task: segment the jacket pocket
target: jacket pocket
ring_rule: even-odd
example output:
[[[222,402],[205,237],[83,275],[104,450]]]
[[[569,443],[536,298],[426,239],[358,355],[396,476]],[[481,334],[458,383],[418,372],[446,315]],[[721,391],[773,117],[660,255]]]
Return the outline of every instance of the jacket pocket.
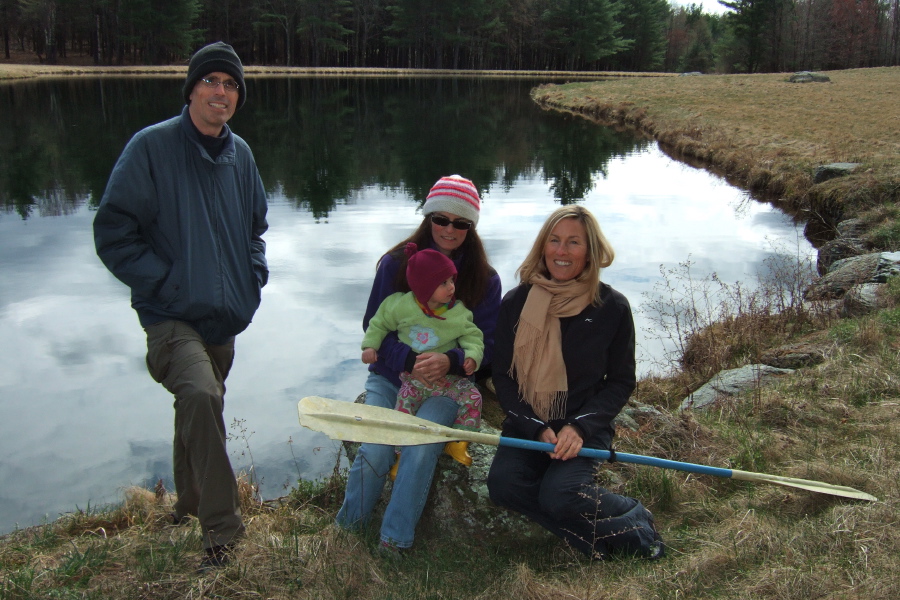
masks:
[[[168,309],[172,308],[183,294],[183,265],[181,260],[177,260],[172,263],[168,274],[162,284],[157,294],[161,307]]]

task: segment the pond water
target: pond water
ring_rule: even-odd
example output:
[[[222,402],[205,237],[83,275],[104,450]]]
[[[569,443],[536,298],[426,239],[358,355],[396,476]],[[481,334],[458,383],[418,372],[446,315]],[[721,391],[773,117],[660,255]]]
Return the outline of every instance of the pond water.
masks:
[[[362,390],[366,370],[360,359],[361,320],[376,262],[383,251],[410,233],[422,218],[418,210],[430,186],[439,176],[458,173],[473,179],[484,195],[478,230],[506,291],[515,286],[514,274],[546,216],[561,203],[580,202],[597,215],[618,256],[602,277],[631,300],[638,330],[639,369],[645,375],[660,367],[668,351],[645,310],[661,280],[660,272],[690,259],[695,276],[715,272],[722,281],[751,283],[775,254],[810,257],[813,250],[792,220],[707,172],[671,160],[653,143],[563,115],[541,111],[527,96],[537,79],[344,79],[250,78],[249,101],[231,124],[253,147],[270,199],[268,250],[271,277],[253,324],[239,337],[225,405],[234,468],[254,470],[266,499],[281,495],[299,479],[315,479],[332,471],[338,461],[335,442],[298,426],[295,408],[300,397],[318,395],[352,401]],[[4,350],[0,376],[0,533],[55,519],[60,513],[119,500],[128,485],[151,486],[161,478],[171,490],[172,397],[145,372],[145,337],[129,304],[129,291],[108,273],[94,253],[90,223],[110,170],[127,139],[140,128],[179,112],[181,80],[161,78],[85,78],[0,85],[0,335]]]

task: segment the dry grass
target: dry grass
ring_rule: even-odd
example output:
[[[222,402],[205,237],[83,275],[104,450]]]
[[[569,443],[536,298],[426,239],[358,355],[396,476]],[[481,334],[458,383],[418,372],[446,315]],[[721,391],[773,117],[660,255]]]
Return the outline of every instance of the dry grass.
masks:
[[[632,127],[656,139],[673,155],[709,164],[741,186],[766,194],[796,212],[820,213],[831,221],[897,200],[900,177],[900,67],[826,72],[831,83],[788,84],[786,74],[688,76],[662,79],[617,79],[603,82],[540,86],[531,94],[538,103],[548,108],[572,111],[604,123]],[[836,162],[858,162],[863,167],[849,177],[814,185],[811,177],[816,166]]]
[[[896,359],[899,329],[887,328],[880,339],[854,334],[827,362],[704,413],[675,415],[661,406],[665,418],[645,421],[641,431],[621,435],[619,451],[824,481],[859,488],[877,496],[880,502],[860,502],[788,488],[747,483],[621,463],[604,467],[602,476],[609,489],[641,498],[653,510],[670,549],[667,558],[657,563],[629,560],[590,563],[551,540],[497,538],[487,544],[469,544],[437,535],[418,540],[418,552],[398,563],[375,553],[372,532],[353,536],[331,526],[339,501],[331,491],[297,494],[276,505],[259,503],[244,483],[247,533],[232,566],[200,577],[192,571],[201,550],[196,522],[178,528],[165,524],[172,497],[136,489],[129,490],[122,506],[94,514],[74,513],[55,523],[6,536],[0,544],[0,598],[174,598],[446,599],[547,600],[566,599],[627,600],[669,598],[756,600],[805,600],[809,598],[886,600],[898,597],[900,584],[894,563],[900,549],[897,500],[900,489],[900,365]],[[871,344],[865,358],[860,343]],[[654,389],[667,387],[660,379]],[[859,332],[869,327],[860,320]]]

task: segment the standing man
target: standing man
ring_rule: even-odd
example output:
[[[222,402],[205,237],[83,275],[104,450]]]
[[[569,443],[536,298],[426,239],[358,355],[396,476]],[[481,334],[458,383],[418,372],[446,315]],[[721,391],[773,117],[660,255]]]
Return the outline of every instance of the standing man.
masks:
[[[267,230],[265,191],[249,145],[225,125],[247,98],[242,63],[232,47],[219,41],[199,49],[191,59],[183,91],[186,104],[181,115],[141,130],[127,144],[112,172],[93,223],[96,251],[109,270],[131,289],[131,303],[148,338],[146,362],[151,376],[175,396],[174,477],[177,499],[171,519],[179,525],[191,514],[199,518],[206,553],[200,570],[223,566],[244,531],[235,477],[227,453],[223,414],[225,381],[233,362],[235,336],[248,326],[260,302],[260,292],[269,277],[262,234]]]

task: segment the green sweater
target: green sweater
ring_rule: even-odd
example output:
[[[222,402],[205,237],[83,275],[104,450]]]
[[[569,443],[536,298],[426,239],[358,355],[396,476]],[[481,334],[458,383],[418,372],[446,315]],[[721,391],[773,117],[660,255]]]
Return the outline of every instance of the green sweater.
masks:
[[[472,312],[459,300],[439,318],[427,316],[418,305],[412,292],[398,292],[386,297],[370,321],[362,342],[362,348],[379,348],[386,335],[392,331],[396,331],[401,342],[406,343],[417,353],[431,352],[442,353],[457,347],[462,348],[465,357],[473,359],[476,363],[476,370],[480,366],[484,351],[483,334],[474,323]]]

